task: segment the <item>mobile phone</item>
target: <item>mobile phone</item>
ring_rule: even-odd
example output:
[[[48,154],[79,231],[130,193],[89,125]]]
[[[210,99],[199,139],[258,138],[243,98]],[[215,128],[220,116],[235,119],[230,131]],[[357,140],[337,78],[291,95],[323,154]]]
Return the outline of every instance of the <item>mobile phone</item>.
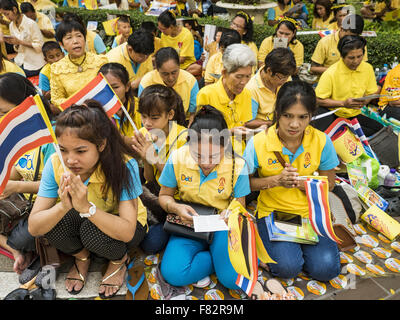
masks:
[[[274,216],[274,221],[277,222],[281,222],[286,224],[290,224],[296,226],[302,226],[302,220],[300,215],[296,214],[287,213],[278,211],[275,211],[273,212]]]

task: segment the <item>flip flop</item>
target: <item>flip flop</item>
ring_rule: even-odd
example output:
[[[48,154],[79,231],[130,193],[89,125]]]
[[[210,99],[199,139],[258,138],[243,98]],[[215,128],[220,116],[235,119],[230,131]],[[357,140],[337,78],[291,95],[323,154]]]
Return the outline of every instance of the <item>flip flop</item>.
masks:
[[[276,279],[268,279],[264,284],[264,289],[269,291],[272,293],[271,300],[296,300],[292,293],[287,291],[280,282]]]
[[[3,300],[29,300],[29,290],[21,288],[18,288],[9,293]]]
[[[33,258],[29,265],[19,276],[19,282],[20,284],[24,284],[28,282],[34,278],[39,272],[41,268],[41,266],[39,256],[37,256]]]
[[[265,292],[262,285],[258,280],[255,285],[252,293],[250,297],[251,300],[263,300],[264,292]]]
[[[147,281],[145,278],[144,266],[140,265],[133,266],[134,262],[133,260],[128,266],[127,282],[126,285],[128,290],[126,294],[125,300],[148,300],[149,289]],[[132,284],[135,283],[135,285]]]

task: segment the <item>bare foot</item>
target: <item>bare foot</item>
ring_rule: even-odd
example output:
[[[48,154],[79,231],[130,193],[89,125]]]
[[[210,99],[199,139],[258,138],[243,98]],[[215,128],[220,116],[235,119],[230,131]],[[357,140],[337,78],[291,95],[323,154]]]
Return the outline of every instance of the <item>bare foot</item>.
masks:
[[[32,260],[33,256],[33,254],[32,253],[22,254],[20,251],[14,250],[12,252],[14,259],[13,270],[18,274],[20,274],[28,267]]]

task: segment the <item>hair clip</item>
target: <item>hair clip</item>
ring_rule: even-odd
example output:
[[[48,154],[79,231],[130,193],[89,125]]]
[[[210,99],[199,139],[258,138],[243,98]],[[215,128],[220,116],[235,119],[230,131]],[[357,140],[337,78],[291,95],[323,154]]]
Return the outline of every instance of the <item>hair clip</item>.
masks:
[[[244,16],[244,17],[246,21],[247,24],[249,22],[249,18],[250,18],[248,14],[246,12],[242,11],[238,11],[236,15]]]
[[[301,27],[299,23],[299,22],[292,18],[288,17],[280,17],[278,20],[279,22],[280,23],[276,24],[276,29],[282,22],[286,21],[290,22],[294,25],[296,29],[300,29]]]
[[[332,6],[331,9],[333,10],[346,7],[349,5],[345,4],[337,4],[339,5]]]
[[[175,18],[176,20],[176,15],[174,11],[171,9],[167,10],[170,12],[174,19]]]

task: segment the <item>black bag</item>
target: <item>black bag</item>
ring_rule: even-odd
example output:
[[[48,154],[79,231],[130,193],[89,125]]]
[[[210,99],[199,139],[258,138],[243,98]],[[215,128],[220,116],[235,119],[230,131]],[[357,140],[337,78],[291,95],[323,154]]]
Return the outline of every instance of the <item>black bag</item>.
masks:
[[[166,232],[180,236],[196,240],[206,240],[210,245],[213,239],[214,232],[195,232],[192,224],[182,222],[179,216],[169,213],[163,227]],[[216,208],[210,207],[195,203],[187,203],[180,201],[176,202],[189,205],[200,215],[211,215],[219,213]]]
[[[393,132],[393,128],[391,126],[387,126],[378,131],[373,137],[369,139],[369,143],[372,149],[375,153],[378,158],[381,165],[387,165],[391,168],[396,168],[400,165],[399,161],[398,144],[398,139],[397,135]]]

